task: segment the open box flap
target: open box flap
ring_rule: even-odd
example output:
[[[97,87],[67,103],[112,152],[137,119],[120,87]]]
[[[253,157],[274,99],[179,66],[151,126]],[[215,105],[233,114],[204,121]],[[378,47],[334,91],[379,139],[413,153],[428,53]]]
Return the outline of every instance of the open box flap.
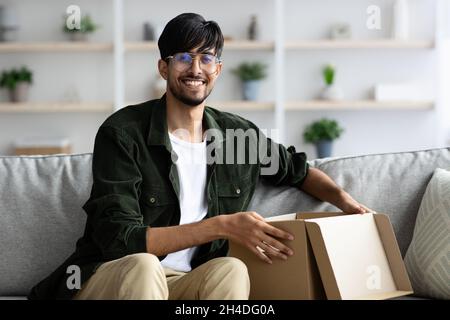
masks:
[[[400,255],[393,231],[387,216],[378,213],[379,218],[375,218],[373,214],[359,214],[325,218],[305,220],[308,236],[310,240],[325,290],[328,299],[384,299],[412,293],[407,273]]]

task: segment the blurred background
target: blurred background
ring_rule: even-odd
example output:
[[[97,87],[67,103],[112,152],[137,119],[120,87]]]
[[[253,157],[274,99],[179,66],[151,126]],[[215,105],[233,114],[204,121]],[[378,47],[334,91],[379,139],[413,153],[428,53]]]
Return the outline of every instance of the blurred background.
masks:
[[[219,23],[226,38],[223,55],[224,69],[206,105],[238,114],[254,122],[276,140],[306,152],[310,158],[404,151],[449,146],[450,139],[450,0],[231,0],[224,2],[200,0],[193,1],[125,0],[0,0],[0,155],[92,152],[96,130],[110,114],[124,106],[160,97],[164,91],[165,83],[158,75],[157,66],[159,54],[156,42],[166,23],[181,12],[194,12]]]

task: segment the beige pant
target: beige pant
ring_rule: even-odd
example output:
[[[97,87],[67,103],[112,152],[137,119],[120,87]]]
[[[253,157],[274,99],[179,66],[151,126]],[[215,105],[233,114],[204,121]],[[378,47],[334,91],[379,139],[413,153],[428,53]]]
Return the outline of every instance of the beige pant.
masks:
[[[224,257],[213,259],[187,273],[179,272],[162,266],[158,258],[152,254],[144,253],[130,255],[102,264],[76,295],[74,299],[140,299],[149,300],[154,299],[165,300],[169,299],[173,300],[182,299],[192,300],[197,299],[215,299],[219,300],[248,299],[250,287],[247,269],[244,263],[238,259],[230,257]]]

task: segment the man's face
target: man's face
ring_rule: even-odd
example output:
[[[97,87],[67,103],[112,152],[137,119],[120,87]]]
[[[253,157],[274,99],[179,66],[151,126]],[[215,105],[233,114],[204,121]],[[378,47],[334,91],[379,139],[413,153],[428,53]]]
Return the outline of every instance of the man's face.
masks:
[[[202,52],[198,52],[196,48],[188,53],[194,54],[191,65],[187,64],[184,68],[182,62],[184,58],[191,59],[186,55],[180,59],[172,58],[166,61],[160,60],[159,63],[159,69],[162,76],[167,80],[168,94],[172,94],[176,99],[185,104],[191,106],[199,106],[209,96],[214,86],[215,82],[221,71],[222,64],[214,62],[215,71],[211,73],[205,66],[204,62],[207,57],[195,54],[208,54],[214,56],[215,54],[214,50],[206,50]]]

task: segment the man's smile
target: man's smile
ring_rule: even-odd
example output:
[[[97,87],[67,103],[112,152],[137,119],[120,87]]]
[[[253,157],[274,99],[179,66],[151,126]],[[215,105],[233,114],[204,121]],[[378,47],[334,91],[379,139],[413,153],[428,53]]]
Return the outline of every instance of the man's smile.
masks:
[[[196,89],[201,87],[202,86],[206,85],[206,81],[202,79],[194,78],[183,78],[182,80],[181,78],[181,83],[186,87],[190,89]]]

